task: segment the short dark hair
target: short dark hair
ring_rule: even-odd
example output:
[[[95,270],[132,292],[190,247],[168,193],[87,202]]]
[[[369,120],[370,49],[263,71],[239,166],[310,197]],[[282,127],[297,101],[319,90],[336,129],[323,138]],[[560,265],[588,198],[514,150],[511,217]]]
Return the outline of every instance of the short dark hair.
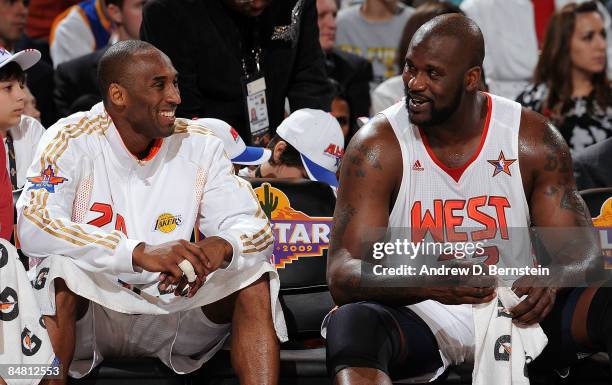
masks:
[[[0,68],[0,81],[16,80],[21,83],[25,83],[26,77],[25,70],[24,72],[20,65],[15,62],[11,62]]]
[[[292,167],[299,166],[303,166],[300,155],[299,151],[280,136],[281,135],[276,134],[270,141],[268,144],[268,148],[272,151],[277,143],[281,140],[287,142],[287,147],[283,152],[280,157],[279,162],[277,162],[270,156],[269,163],[273,165],[284,165]]]
[[[106,0],[105,2],[107,6],[111,4],[113,4],[117,6],[117,7],[121,9],[123,6],[124,0]]]
[[[126,70],[130,65],[134,57],[137,53],[151,51],[158,51],[154,46],[146,42],[138,40],[127,40],[120,41],[110,46],[102,56],[99,63],[97,75],[99,88],[104,102],[106,102],[108,90],[112,83],[125,84],[130,81],[130,73]]]

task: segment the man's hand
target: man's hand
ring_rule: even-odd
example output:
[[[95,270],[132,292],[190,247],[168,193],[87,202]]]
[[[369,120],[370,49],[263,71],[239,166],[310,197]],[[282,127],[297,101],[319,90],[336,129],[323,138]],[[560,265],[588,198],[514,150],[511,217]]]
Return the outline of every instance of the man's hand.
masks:
[[[159,289],[163,291],[170,285],[179,285],[175,291],[176,296],[181,294],[187,282],[184,278],[182,270],[177,265],[185,259],[189,261],[194,268],[197,275],[196,281],[189,284],[190,288],[188,296],[192,296],[202,285],[205,279],[207,259],[199,247],[194,244],[184,240],[178,240],[165,243],[158,245],[148,245],[144,243],[139,244],[133,251],[132,258],[133,265],[152,272],[161,272]]]
[[[194,265],[194,269],[196,270],[197,278],[195,282],[189,284],[190,288],[187,297],[192,297],[204,283],[208,275],[221,267],[224,262],[230,262],[233,255],[233,248],[227,241],[219,237],[214,236],[195,243],[183,241],[194,253],[201,263],[202,267],[201,273]],[[173,275],[162,273],[160,276],[160,289],[165,290],[168,286],[177,283],[173,281]],[[185,277],[182,277],[174,291],[175,296],[182,295],[185,287],[188,283]]]
[[[476,304],[487,303],[493,300],[496,296],[496,292],[494,287],[474,287],[452,286],[450,287],[440,287],[427,289],[429,292],[428,297],[441,303],[449,305],[468,304]]]
[[[553,307],[556,299],[557,288],[547,287],[534,287],[529,285],[531,278],[526,276],[521,278],[514,282],[512,289],[519,298],[527,294],[527,297],[510,310],[513,318],[513,322],[517,324],[528,325],[534,324],[540,322],[549,314]]]
[[[205,269],[207,275],[218,269],[226,262],[231,262],[233,254],[233,248],[229,242],[222,238],[214,236],[212,236],[195,243],[199,247],[207,262]]]

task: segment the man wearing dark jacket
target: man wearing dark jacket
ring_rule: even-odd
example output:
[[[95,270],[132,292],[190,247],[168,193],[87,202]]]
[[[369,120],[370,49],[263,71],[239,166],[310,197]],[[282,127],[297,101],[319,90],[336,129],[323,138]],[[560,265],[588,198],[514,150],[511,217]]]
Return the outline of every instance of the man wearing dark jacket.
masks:
[[[319,44],[315,0],[152,0],[145,6],[140,38],[155,45],[169,56],[179,73],[179,85],[182,101],[176,115],[183,117],[209,117],[222,119],[234,127],[246,142],[250,143],[273,134],[284,117],[285,98],[288,98],[291,110],[310,108],[329,110],[332,90],[326,78],[323,54]]]
[[[582,190],[593,188],[612,187],[612,171],[610,167],[612,163],[612,138],[603,141],[590,146],[577,153],[573,159],[574,173],[576,179],[577,189]]]

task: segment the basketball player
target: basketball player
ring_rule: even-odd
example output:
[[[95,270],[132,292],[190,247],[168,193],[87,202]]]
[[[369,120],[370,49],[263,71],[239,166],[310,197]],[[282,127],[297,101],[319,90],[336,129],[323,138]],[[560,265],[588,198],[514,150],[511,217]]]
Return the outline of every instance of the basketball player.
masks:
[[[59,121],[43,135],[17,208],[19,214],[18,229],[24,253],[42,259],[36,266],[35,292],[53,348],[60,360],[62,371],[76,377],[84,376],[106,357],[143,356],[157,357],[177,373],[188,373],[197,369],[222,347],[231,330],[232,363],[242,384],[278,384],[279,342],[287,337],[278,298],[278,275],[269,260],[273,243],[272,232],[249,184],[235,175],[220,140],[204,127],[174,116],[180,100],[177,73],[168,57],[149,43],[130,40],[116,43],[105,52],[100,61],[98,77],[104,100],[89,111],[77,113]],[[207,237],[197,243],[187,242],[195,225]]]
[[[361,265],[373,258],[362,250],[362,240],[368,238],[372,229],[381,227],[424,228],[431,231],[444,226],[447,234],[462,226],[502,232],[508,228],[545,227],[588,227],[590,219],[574,184],[570,154],[561,136],[542,116],[522,109],[517,103],[478,91],[484,52],[483,36],[475,23],[460,14],[438,16],[417,30],[408,50],[403,76],[407,99],[382,112],[356,134],[348,148],[343,162],[328,268],[328,282],[335,301],[340,307],[331,313],[325,324],[328,368],[336,384],[391,384],[392,380],[408,378],[424,383],[438,377],[448,366],[474,360],[474,332],[471,304],[487,303],[496,297],[495,287],[368,287],[361,282]],[[526,295],[526,299],[510,310],[516,325],[540,324],[549,338],[549,344],[536,362],[553,357],[559,367],[569,366],[579,354],[600,350],[612,352],[610,291],[606,288],[564,289],[518,285],[513,288],[518,297]],[[596,245],[566,244],[581,260],[563,268],[566,276],[585,276],[585,267],[599,258]],[[566,328],[561,319],[572,322],[572,328]]]

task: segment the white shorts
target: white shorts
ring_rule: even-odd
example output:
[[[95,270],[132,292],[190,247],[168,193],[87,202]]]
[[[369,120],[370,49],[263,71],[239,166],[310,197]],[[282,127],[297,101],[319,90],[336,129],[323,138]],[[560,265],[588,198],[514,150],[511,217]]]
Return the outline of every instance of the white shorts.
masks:
[[[86,315],[76,322],[76,341],[74,358],[69,371],[70,377],[81,378],[102,362],[103,358],[120,357],[157,357],[166,365],[177,373],[182,374],[197,370],[222,347],[230,332],[230,324],[215,324],[208,319],[200,308],[165,315],[137,315],[120,313],[103,307],[96,303],[90,302]]]

